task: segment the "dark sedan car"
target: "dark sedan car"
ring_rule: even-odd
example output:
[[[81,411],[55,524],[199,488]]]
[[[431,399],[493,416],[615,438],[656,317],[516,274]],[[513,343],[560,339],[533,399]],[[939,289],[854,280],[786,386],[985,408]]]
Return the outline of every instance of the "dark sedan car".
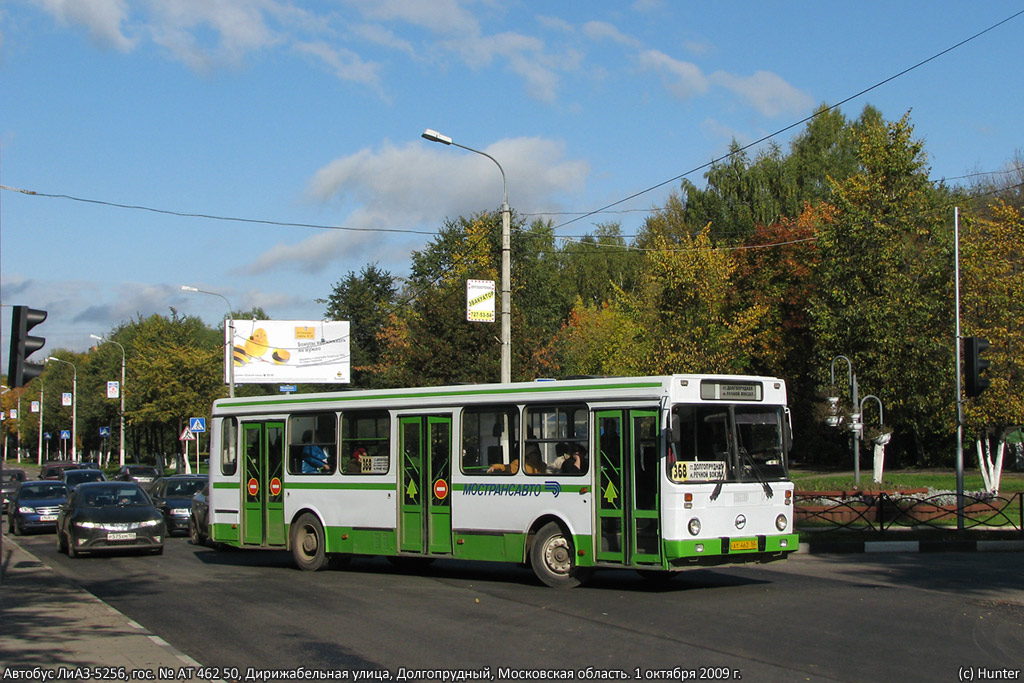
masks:
[[[68,486],[72,490],[78,485],[85,482],[102,481],[107,481],[103,472],[97,469],[65,469],[62,473],[61,478]]]
[[[119,481],[135,481],[147,488],[159,475],[155,467],[146,465],[126,465],[121,467],[117,474],[113,478]]]
[[[201,490],[194,495],[191,502],[190,516],[189,521],[190,540],[193,545],[205,545],[209,537],[208,522],[208,505],[209,485],[207,482]]]
[[[69,493],[68,487],[61,481],[42,480],[40,481],[27,481],[22,483],[15,495],[11,498],[8,514],[8,527],[10,532],[18,536],[30,530],[54,530],[58,518],[59,506],[67,500]]]
[[[6,512],[7,504],[9,499],[14,497],[21,483],[25,481],[27,477],[24,470],[4,467],[2,477],[0,477],[0,485],[2,485],[2,500],[0,504]]]
[[[123,550],[149,550],[161,555],[164,547],[165,524],[163,516],[156,508],[146,491],[136,482],[87,482],[79,485],[60,508],[57,523],[57,547],[59,552],[66,552],[73,558],[83,553]]]
[[[164,514],[166,522],[168,535],[178,532],[189,532],[190,507],[193,495],[204,487],[208,479],[206,474],[179,474],[157,479],[150,487],[149,492],[156,507]]]

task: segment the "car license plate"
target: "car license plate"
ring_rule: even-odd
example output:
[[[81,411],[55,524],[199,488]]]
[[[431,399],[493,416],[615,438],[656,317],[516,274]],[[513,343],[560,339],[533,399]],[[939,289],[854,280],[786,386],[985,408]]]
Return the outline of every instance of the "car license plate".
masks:
[[[39,520],[42,522],[52,522],[57,520],[57,515],[40,515]]]
[[[110,541],[133,540],[137,537],[135,532],[109,532],[107,535],[107,540]]]
[[[748,539],[746,540],[732,540],[730,543],[730,551],[757,550],[757,539]]]

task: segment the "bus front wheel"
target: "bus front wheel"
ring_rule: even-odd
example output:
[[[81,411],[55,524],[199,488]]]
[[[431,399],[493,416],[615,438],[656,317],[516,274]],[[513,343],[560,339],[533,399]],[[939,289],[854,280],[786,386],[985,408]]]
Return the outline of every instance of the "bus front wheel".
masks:
[[[546,585],[557,588],[572,588],[580,585],[589,577],[590,569],[576,566],[574,546],[571,537],[567,535],[557,523],[551,522],[542,527],[535,536],[530,553],[530,561],[535,574]]]
[[[317,517],[311,513],[303,513],[290,528],[291,546],[294,561],[299,568],[306,571],[318,571],[327,566],[328,562],[325,545],[325,533]]]

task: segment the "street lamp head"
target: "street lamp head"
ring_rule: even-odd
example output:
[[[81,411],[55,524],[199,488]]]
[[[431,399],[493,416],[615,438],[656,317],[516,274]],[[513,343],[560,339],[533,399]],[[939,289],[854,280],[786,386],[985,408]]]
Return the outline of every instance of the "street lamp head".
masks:
[[[441,143],[447,145],[453,144],[452,138],[441,134],[433,129],[427,129],[422,133],[421,137],[430,141]]]
[[[182,291],[196,292],[200,291],[196,288],[191,286],[184,285],[180,285],[182,286],[180,287]]]
[[[104,338],[100,336],[94,334],[90,334],[90,338],[101,341],[104,341]]]

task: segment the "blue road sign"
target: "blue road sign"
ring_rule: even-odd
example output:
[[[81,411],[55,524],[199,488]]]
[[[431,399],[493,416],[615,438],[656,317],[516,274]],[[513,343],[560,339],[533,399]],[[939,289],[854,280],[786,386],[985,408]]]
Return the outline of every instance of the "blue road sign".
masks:
[[[99,431],[101,438],[109,438],[111,434],[111,430],[109,426],[102,426]]]
[[[206,431],[206,422],[205,418],[197,417],[191,417],[189,423],[189,431],[196,433],[202,433]]]
[[[60,433],[60,439],[65,440],[67,440],[71,438],[70,430],[61,430]]]

